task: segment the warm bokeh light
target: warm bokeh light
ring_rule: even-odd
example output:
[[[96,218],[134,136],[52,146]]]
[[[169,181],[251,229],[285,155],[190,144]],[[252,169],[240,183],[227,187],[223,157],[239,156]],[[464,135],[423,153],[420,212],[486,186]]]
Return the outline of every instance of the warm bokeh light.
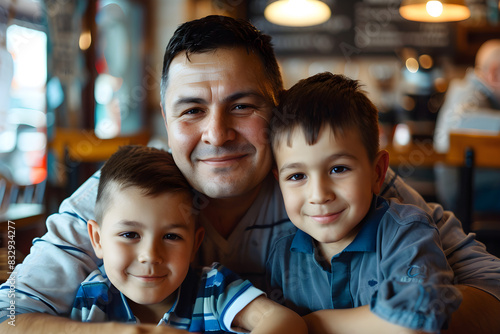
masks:
[[[426,5],[426,9],[429,15],[430,15],[433,17],[439,17],[443,12],[443,6],[441,2],[439,1],[428,1]]]
[[[415,99],[409,96],[404,96],[402,99],[401,105],[404,109],[408,111],[412,111],[415,108],[416,104]]]
[[[446,80],[444,78],[440,77],[439,77],[434,80],[434,86],[437,92],[440,93],[444,93],[446,92],[448,88],[448,84]]]
[[[90,47],[92,40],[90,31],[85,31],[81,33],[79,40],[79,46],[82,51],[84,51],[88,49]]]
[[[470,16],[470,11],[469,9],[463,0],[444,0],[438,1],[416,0],[402,0],[399,10],[400,15],[404,18],[411,21],[426,22],[449,22],[467,20]]]
[[[328,5],[321,1],[317,0],[278,0],[268,5],[264,11],[264,15],[267,20],[275,24],[286,26],[293,26],[300,27],[316,25],[326,22],[331,17],[331,11]]]
[[[418,71],[419,67],[418,61],[414,58],[411,57],[406,60],[406,67],[408,71],[412,73],[416,73]]]
[[[433,60],[431,56],[426,54],[424,54],[419,57],[419,62],[421,67],[425,69],[430,69],[433,65]]]

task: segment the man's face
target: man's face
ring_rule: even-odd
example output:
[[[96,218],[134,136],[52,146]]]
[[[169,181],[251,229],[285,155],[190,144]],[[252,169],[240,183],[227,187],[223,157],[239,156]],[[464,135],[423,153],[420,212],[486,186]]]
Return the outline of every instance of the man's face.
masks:
[[[271,85],[264,73],[259,57],[241,48],[219,49],[213,52],[190,54],[188,60],[183,52],[174,58],[170,66],[163,113],[168,133],[168,140],[175,162],[194,188],[212,198],[223,198],[247,195],[257,191],[260,184],[270,170],[272,162],[271,152],[268,141],[268,124],[272,107],[272,92]]]

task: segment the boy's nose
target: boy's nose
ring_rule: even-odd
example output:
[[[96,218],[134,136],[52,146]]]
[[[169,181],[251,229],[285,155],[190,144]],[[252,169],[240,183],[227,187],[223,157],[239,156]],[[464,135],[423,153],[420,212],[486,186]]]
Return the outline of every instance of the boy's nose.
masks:
[[[336,198],[335,194],[329,181],[323,178],[310,178],[309,183],[309,202],[312,204],[323,204],[332,201]]]
[[[138,257],[139,262],[144,263],[152,263],[156,264],[161,263],[164,261],[164,255],[161,248],[157,243],[151,242],[142,246]]]
[[[205,125],[202,136],[202,140],[207,144],[215,146],[221,146],[228,141],[235,139],[235,132],[231,124],[230,116],[224,113],[224,110],[217,109],[212,111],[207,116],[207,121]]]

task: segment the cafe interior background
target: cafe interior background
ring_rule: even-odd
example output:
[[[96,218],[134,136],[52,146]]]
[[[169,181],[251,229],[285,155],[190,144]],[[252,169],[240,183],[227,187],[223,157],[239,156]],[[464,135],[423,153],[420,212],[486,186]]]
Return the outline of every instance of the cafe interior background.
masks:
[[[417,17],[403,18],[399,8],[407,3],[423,3],[427,1],[364,0],[348,1],[333,0],[311,1],[320,6],[318,17],[303,22],[298,16],[309,11],[296,8],[309,0],[149,0],[0,0],[0,219],[2,247],[6,246],[14,226],[18,261],[29,252],[31,240],[45,232],[45,217],[57,211],[60,203],[101,166],[118,146],[126,144],[146,144],[167,149],[167,135],[159,107],[161,69],[164,49],[177,26],[185,21],[216,14],[248,19],[262,31],[272,36],[286,89],[302,78],[325,71],[343,74],[361,81],[369,97],[379,109],[382,146],[391,153],[390,166],[427,200],[437,202],[434,166],[442,162],[459,166],[466,176],[475,173],[461,148],[456,158],[433,150],[433,137],[436,118],[451,81],[465,76],[466,69],[473,66],[475,53],[484,40],[500,37],[499,0],[443,1],[443,16],[449,3],[462,3],[466,11],[465,17],[441,19],[424,13]],[[485,225],[484,241],[491,252],[498,252],[500,219],[496,218],[497,225]],[[470,204],[463,204],[457,214],[469,230],[475,218],[474,212],[464,210]],[[487,159],[489,163],[500,155],[500,146],[494,146]],[[271,6],[283,5],[275,18],[271,17]],[[291,19],[285,16],[287,4],[292,6]],[[470,203],[474,199],[466,198],[464,203]]]

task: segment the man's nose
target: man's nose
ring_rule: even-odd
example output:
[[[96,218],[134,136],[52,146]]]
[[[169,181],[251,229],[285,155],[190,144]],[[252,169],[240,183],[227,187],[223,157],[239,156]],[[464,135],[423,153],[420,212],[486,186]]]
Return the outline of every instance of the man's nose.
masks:
[[[221,146],[228,141],[235,140],[236,134],[232,123],[231,116],[226,114],[223,110],[218,109],[211,112],[208,116],[207,121],[205,124],[205,128],[203,131],[202,139],[204,143],[215,146]]]

